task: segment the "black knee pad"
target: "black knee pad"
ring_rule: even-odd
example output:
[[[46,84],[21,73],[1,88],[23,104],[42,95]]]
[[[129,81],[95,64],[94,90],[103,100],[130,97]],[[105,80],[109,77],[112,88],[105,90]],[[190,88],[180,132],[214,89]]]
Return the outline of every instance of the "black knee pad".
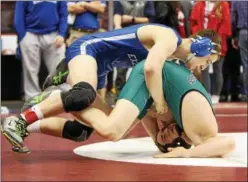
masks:
[[[79,142],[80,141],[84,141],[88,139],[90,137],[94,130],[93,128],[86,126],[76,121],[67,121],[64,126],[63,131],[63,138],[64,138]]]
[[[66,92],[62,92],[61,95],[62,100],[64,109],[66,112],[75,111],[80,111],[86,108],[91,105],[94,101],[96,97],[96,92],[92,86],[86,82],[79,82],[79,83],[73,86],[73,88]]]

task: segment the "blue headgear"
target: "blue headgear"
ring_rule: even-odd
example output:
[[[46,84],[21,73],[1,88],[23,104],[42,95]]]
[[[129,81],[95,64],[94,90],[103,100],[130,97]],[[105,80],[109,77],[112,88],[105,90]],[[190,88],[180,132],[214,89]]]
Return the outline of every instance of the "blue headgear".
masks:
[[[197,36],[196,40],[195,38],[191,38],[192,42],[190,49],[191,49],[191,54],[192,52],[195,56],[200,57],[202,57],[210,55],[212,53],[216,53],[218,52],[214,50],[214,45],[216,45],[216,43],[212,42],[209,38],[205,37]]]

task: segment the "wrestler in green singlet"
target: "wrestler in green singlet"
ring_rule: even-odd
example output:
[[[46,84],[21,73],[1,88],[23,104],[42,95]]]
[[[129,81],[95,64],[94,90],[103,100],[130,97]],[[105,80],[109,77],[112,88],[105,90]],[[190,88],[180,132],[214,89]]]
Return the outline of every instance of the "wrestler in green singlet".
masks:
[[[202,85],[192,73],[182,64],[176,63],[175,61],[171,61],[167,60],[169,61],[165,61],[163,69],[163,88],[165,99],[178,125],[183,129],[181,117],[182,113],[181,112],[181,104],[184,97],[188,92],[193,91],[197,91],[203,95],[208,101],[212,105],[210,96]],[[144,67],[145,59],[143,61],[137,64],[133,69],[127,82],[121,92],[119,99],[125,99],[130,101],[138,107],[140,111],[138,118],[141,119],[144,117],[148,109],[152,106],[153,101],[150,95],[146,86],[144,71]]]

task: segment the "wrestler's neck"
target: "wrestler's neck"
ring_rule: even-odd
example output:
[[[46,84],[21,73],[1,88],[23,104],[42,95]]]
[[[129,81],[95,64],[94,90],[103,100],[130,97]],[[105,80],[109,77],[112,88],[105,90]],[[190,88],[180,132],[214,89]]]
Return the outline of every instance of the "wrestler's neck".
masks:
[[[189,38],[185,38],[187,39],[182,39],[182,42],[180,46],[178,46],[178,47],[174,53],[173,56],[181,60],[182,60],[186,61],[188,56],[191,52],[190,53],[191,39]]]

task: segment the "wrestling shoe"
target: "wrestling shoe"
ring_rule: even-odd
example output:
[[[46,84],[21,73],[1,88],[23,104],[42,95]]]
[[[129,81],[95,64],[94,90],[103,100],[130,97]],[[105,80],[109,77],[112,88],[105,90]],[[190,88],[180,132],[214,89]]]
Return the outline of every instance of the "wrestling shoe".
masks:
[[[28,136],[29,134],[26,128],[27,126],[26,122],[21,117],[11,116],[6,118],[2,121],[1,128],[1,130],[6,139],[10,142],[12,146],[18,147],[20,148],[24,147],[23,145],[23,141],[24,137]]]
[[[16,153],[23,154],[27,154],[31,153],[31,150],[25,146],[21,147],[12,146],[12,151]]]
[[[54,71],[49,74],[45,80],[43,85],[42,88],[44,91],[47,88],[51,86],[55,86],[65,83],[67,79],[67,77],[69,73],[68,66],[66,62],[65,63],[65,59],[63,59],[57,66],[55,71]]]

